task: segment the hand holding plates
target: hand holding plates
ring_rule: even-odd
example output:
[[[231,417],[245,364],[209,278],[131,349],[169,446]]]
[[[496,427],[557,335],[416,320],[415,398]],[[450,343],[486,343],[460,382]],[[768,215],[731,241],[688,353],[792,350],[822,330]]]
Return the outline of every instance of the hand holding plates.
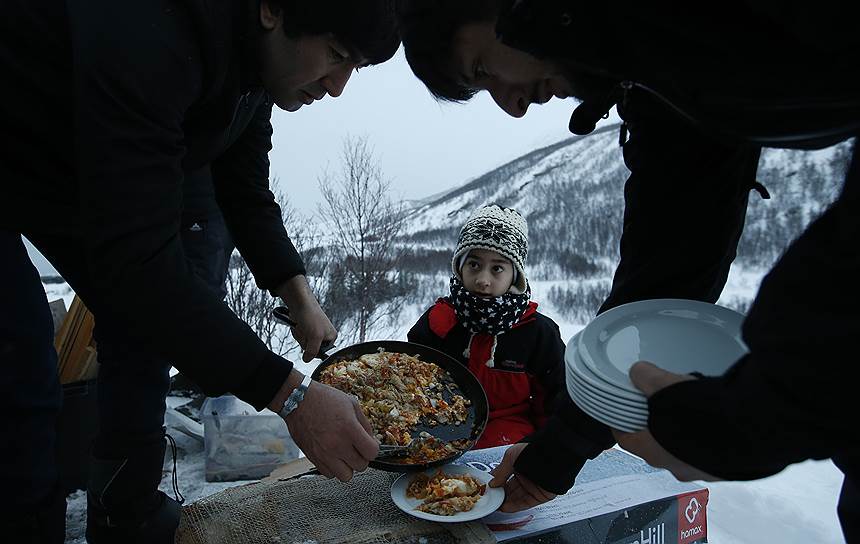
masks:
[[[683,374],[698,372],[706,376],[720,376],[748,351],[741,338],[742,315],[730,309],[709,303],[679,299],[653,299],[626,304],[609,310],[600,315],[569,341],[565,354],[568,393],[579,407],[595,419],[623,432],[635,432],[646,428],[648,419],[648,400],[631,382],[628,375],[630,367],[637,361],[647,361],[673,373]]]

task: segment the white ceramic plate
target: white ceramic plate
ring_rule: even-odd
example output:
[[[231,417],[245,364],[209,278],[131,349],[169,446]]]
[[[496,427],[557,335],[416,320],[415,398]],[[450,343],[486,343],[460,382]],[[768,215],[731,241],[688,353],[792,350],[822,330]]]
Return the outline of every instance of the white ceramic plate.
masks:
[[[611,398],[618,398],[633,402],[637,405],[647,408],[647,400],[643,394],[638,390],[632,391],[618,387],[605,380],[600,379],[588,368],[584,364],[579,356],[577,339],[581,334],[581,332],[570,339],[565,352],[565,360],[568,369],[594,389],[602,391]]]
[[[579,395],[574,391],[568,390],[573,401],[586,413],[596,420],[612,428],[626,432],[636,432],[645,428],[647,425],[632,422],[627,420],[610,414]]]
[[[642,418],[638,416],[631,416],[613,409],[613,407],[599,404],[580,393],[573,392],[569,392],[572,399],[575,395],[580,403],[587,403],[590,407],[591,412],[597,412],[599,411],[601,418],[609,418],[641,429],[647,427],[647,418]]]
[[[573,372],[568,369],[567,376],[567,382],[569,387],[574,387],[591,399],[602,404],[610,404],[634,415],[643,415],[647,417],[648,413],[648,408],[646,402],[636,402],[608,394],[603,391],[594,388]]]
[[[648,409],[634,409],[618,403],[613,400],[598,396],[586,387],[583,386],[573,378],[569,376],[566,384],[569,392],[574,391],[581,397],[609,413],[638,423],[647,424],[648,414]]]
[[[741,338],[741,327],[744,316],[727,308],[703,302],[680,299],[655,299],[635,302],[616,307],[595,318],[579,335],[578,352],[584,365],[600,378],[619,388],[634,392],[638,391],[629,380],[628,373],[632,364],[643,359],[669,371],[682,374],[696,371],[708,376],[720,376],[748,351]]]
[[[635,416],[620,412],[612,407],[594,401],[583,395],[579,391],[569,389],[568,392],[571,397],[581,405],[584,404],[588,406],[591,413],[599,415],[603,418],[610,418],[614,420],[641,428],[647,427],[647,417]]]
[[[504,501],[505,493],[503,487],[497,488],[487,487],[485,493],[470,511],[462,512],[449,516],[438,515],[420,511],[415,509],[422,503],[421,499],[407,498],[406,493],[407,487],[417,473],[405,473],[394,481],[391,488],[391,497],[396,506],[408,514],[423,519],[440,522],[460,522],[477,520],[486,516],[497,510]],[[487,484],[492,478],[491,474],[464,465],[450,464],[441,467],[442,472],[453,475],[460,475],[467,474],[474,477],[482,483]],[[423,472],[429,476],[435,474],[441,468],[432,468]]]

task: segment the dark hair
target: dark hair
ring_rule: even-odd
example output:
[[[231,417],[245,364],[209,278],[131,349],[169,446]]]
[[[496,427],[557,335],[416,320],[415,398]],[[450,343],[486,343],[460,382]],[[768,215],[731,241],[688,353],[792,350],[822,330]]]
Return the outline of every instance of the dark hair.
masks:
[[[285,34],[293,38],[305,35],[317,35],[330,33],[350,52],[350,56],[364,59],[370,64],[379,64],[392,58],[399,46],[400,40],[397,28],[395,0],[268,0],[272,5],[280,7],[283,13]]]
[[[451,68],[454,36],[464,25],[496,20],[503,0],[400,0],[398,8],[398,22],[407,60],[413,72],[427,87],[433,96],[440,100],[456,102],[463,102],[472,98],[477,91],[463,85],[457,78]]]

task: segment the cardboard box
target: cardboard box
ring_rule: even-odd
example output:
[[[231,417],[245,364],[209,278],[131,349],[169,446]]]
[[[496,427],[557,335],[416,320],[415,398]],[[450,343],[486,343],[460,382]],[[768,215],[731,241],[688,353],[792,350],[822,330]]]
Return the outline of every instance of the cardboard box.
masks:
[[[552,544],[557,543],[598,544],[695,544],[707,542],[707,517],[708,489],[694,483],[679,482],[669,472],[651,467],[638,458],[617,449],[610,449],[585,465],[578,476],[576,484],[568,493],[538,507],[515,514],[495,513],[482,520],[494,533],[499,542]],[[489,472],[501,461],[506,447],[468,451],[458,462]]]

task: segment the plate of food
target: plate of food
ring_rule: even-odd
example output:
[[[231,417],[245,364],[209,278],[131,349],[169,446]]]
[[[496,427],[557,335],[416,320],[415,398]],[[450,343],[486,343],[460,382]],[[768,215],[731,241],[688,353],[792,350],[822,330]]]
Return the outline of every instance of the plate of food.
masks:
[[[471,448],[484,430],[488,415],[488,404],[485,392],[476,378],[466,367],[444,353],[419,344],[399,341],[375,341],[348,346],[330,355],[313,371],[312,378],[356,397],[381,446],[407,447],[396,454],[378,457],[369,464],[373,468],[401,472],[421,470],[450,463]]]
[[[504,503],[505,493],[503,487],[492,488],[487,485],[492,478],[491,474],[463,465],[451,464],[430,469],[421,472],[404,474],[394,481],[391,488],[391,496],[394,503],[403,511],[418,518],[441,522],[464,522],[482,518],[496,511]]]

